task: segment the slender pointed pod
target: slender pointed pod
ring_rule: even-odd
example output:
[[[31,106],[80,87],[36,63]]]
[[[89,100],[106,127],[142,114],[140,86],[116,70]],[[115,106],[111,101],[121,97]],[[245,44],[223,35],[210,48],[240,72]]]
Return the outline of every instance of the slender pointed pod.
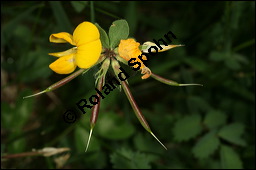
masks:
[[[150,128],[147,122],[139,108],[134,99],[130,90],[126,81],[128,81],[126,80],[124,81],[120,81],[122,87],[132,107],[134,111],[136,116],[139,120],[141,124],[155,139],[167,150],[167,149],[153,133]],[[112,57],[112,67],[117,78],[120,71],[120,66],[118,62],[114,59]]]
[[[141,47],[142,52],[147,53],[149,53],[149,49],[153,46],[160,46],[152,42],[148,41],[146,43],[145,41]],[[186,45],[179,44],[181,45],[167,45],[169,46],[164,45],[160,45],[161,49],[158,49],[158,52],[163,52],[169,50],[173,48],[185,46]],[[156,52],[156,50],[151,50],[151,52]]]
[[[79,69],[79,70],[70,75],[63,79],[57,82],[50,86],[46,89],[38,93],[31,95],[23,97],[23,99],[39,95],[47,92],[52,91],[64,85],[75,78],[82,73],[86,72],[90,69],[87,70],[83,69]]]
[[[167,79],[160,76],[156,74],[152,73],[151,72],[151,77],[165,84],[173,86],[204,86],[200,84],[180,84],[172,80]]]
[[[139,108],[135,101],[127,84],[125,81],[121,81],[121,84],[128,99],[135,113],[135,114],[144,128],[164,147],[167,151],[167,149],[163,143],[157,138],[151,130],[147,122]]]
[[[89,146],[90,140],[92,135],[93,129],[95,125],[97,120],[100,107],[100,102],[101,96],[97,93],[98,98],[98,102],[96,98],[95,98],[94,102],[97,102],[97,104],[93,106],[92,111],[92,112],[90,120],[90,132],[86,147],[85,152],[86,152]],[[104,83],[105,79],[103,75],[99,80],[98,85],[97,87],[99,91],[102,91],[102,87]]]

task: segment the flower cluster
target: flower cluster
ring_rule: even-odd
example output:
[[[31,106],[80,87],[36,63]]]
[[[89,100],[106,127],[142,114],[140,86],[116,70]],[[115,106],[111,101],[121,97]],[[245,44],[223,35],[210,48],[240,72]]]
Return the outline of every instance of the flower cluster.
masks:
[[[69,76],[52,85],[43,91],[33,95],[25,97],[25,98],[51,91],[67,83],[79,75],[88,71],[92,67],[98,64],[101,64],[99,71],[95,74],[96,78],[96,87],[101,91],[105,83],[105,75],[109,70],[109,66],[111,65],[117,77],[120,72],[120,66],[119,62],[121,62],[128,65],[129,59],[134,59],[134,64],[139,62],[142,75],[143,73],[142,80],[151,77],[163,83],[174,86],[199,85],[197,84],[180,84],[174,81],[163,78],[151,72],[151,71],[141,60],[147,60],[147,57],[143,53],[152,46],[157,46],[154,42],[146,42],[141,45],[132,38],[128,38],[129,32],[128,23],[124,20],[117,20],[109,27],[109,36],[98,24],[94,24],[90,22],[84,22],[78,25],[74,31],[73,36],[69,33],[63,32],[50,35],[50,42],[59,43],[69,43],[75,47],[63,52],[53,53],[48,54],[59,58],[56,61],[49,65],[50,69],[59,74],[70,74]],[[138,119],[144,128],[166,149],[166,147],[159,141],[150,128],[147,122],[136,103],[131,93],[126,80],[126,81],[119,81]],[[90,123],[91,127],[89,138],[86,148],[88,148],[93,129],[96,123],[99,111],[101,96],[97,94],[98,98],[97,104],[93,106]],[[172,48],[182,46],[180,45],[161,45],[157,52],[165,51]],[[81,68],[75,72],[76,67]],[[134,67],[138,67],[135,64]]]

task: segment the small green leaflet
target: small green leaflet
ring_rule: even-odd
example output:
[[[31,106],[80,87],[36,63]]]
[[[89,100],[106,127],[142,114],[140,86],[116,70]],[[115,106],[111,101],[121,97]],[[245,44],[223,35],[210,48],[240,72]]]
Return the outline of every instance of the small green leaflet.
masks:
[[[109,39],[107,34],[104,29],[101,28],[97,22],[96,24],[95,24],[98,29],[100,33],[100,38],[103,48],[109,48]]]
[[[120,40],[125,39],[127,39],[129,34],[129,28],[128,24],[126,20],[117,20],[113,22],[109,29],[110,46],[110,48],[115,49],[113,48],[117,47],[120,42]]]

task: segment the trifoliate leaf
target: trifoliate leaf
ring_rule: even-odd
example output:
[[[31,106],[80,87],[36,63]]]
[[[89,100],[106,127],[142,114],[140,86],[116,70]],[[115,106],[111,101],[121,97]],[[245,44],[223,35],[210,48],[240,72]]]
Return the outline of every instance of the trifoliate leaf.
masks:
[[[125,39],[127,39],[129,34],[129,28],[128,24],[126,20],[118,20],[113,22],[109,29],[110,46],[110,47],[114,49],[116,47],[117,47],[120,42],[120,40]]]
[[[224,126],[225,127],[221,128],[218,134],[220,137],[232,143],[239,145],[244,146],[246,145],[245,141],[241,138],[241,136],[244,132],[244,125],[240,123],[232,123],[232,124]]]
[[[109,48],[109,38],[107,34],[104,29],[103,29],[98,25],[100,24],[95,23],[97,24],[95,24],[98,29],[100,33],[100,39],[103,47],[105,48]]]
[[[133,155],[132,159],[132,163],[133,169],[151,169],[151,168],[150,164],[149,164],[151,160],[150,161],[150,157],[149,157],[145,154],[143,153],[137,152]]]
[[[210,110],[212,111],[208,112],[204,120],[204,124],[210,129],[216,128],[220,126],[225,124],[226,122],[227,116],[223,113],[219,111],[214,110]]]
[[[201,111],[205,112],[211,109],[210,105],[209,104],[206,100],[201,97],[197,96],[191,96],[188,98],[188,102],[190,109],[191,107],[191,110]]]
[[[190,115],[185,117],[181,119],[176,122],[174,127],[173,130],[175,140],[180,141],[186,141],[192,138],[193,138],[200,133],[202,129],[201,122],[201,118],[199,114],[193,114],[195,115]]]
[[[211,131],[200,139],[193,148],[193,150],[192,151],[196,158],[201,159],[209,157],[209,155],[213,154],[214,152],[218,147],[220,143],[218,138],[216,134],[216,131]]]
[[[110,156],[111,157],[111,161],[113,165],[114,170],[115,169],[120,169],[118,168],[123,169],[131,169],[131,165],[130,161],[126,159],[115,153]]]
[[[232,148],[228,146],[222,145],[221,148],[220,155],[221,159],[221,163],[222,169],[242,169],[243,167],[242,162],[239,156]]]

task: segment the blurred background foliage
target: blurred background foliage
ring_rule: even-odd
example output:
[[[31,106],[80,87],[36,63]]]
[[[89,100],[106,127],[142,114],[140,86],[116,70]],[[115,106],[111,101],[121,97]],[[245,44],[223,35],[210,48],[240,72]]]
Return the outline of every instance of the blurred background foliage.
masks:
[[[2,168],[133,168],[246,168],[255,168],[255,37],[255,2],[163,2],[159,1],[141,2],[130,1],[92,2],[59,1],[49,2],[40,1],[30,2],[1,2],[1,155],[13,154],[30,152],[34,149],[40,149],[45,147],[70,148],[70,158],[63,158],[64,154],[60,154],[49,157],[37,156],[23,156],[10,159],[2,159]],[[126,19],[130,27],[130,37],[136,38],[140,43],[162,38],[168,31],[172,31],[177,38],[172,44],[185,44],[185,46],[173,49],[162,53],[149,59],[149,66],[153,72],[167,78],[183,83],[201,83],[204,87],[171,87],[156,81],[151,78],[142,81],[140,73],[135,74],[130,68],[126,67],[133,75],[129,80],[130,87],[137,102],[149,123],[153,131],[168,148],[166,152],[149,133],[145,131],[135,116],[124,93],[116,90],[109,94],[102,102],[98,121],[95,128],[89,149],[85,154],[84,149],[88,138],[90,111],[84,115],[77,110],[78,120],[73,124],[65,123],[62,116],[66,110],[72,108],[76,110],[75,103],[82,98],[88,99],[94,92],[94,75],[98,68],[93,69],[62,87],[56,90],[34,98],[22,99],[22,97],[38,92],[65,77],[54,73],[47,66],[56,59],[47,53],[66,50],[71,45],[50,43],[48,39],[50,34],[65,31],[71,33],[78,24],[85,20],[96,22],[107,31],[112,22],[118,19]],[[114,76],[110,72],[109,77]]]

